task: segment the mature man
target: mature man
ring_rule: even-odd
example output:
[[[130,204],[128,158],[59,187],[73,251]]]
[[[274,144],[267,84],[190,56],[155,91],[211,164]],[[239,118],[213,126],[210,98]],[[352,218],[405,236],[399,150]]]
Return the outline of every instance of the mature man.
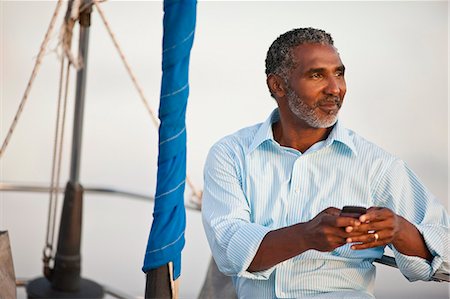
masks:
[[[400,270],[410,280],[429,280],[437,269],[448,267],[448,235],[449,217],[445,209],[423,185],[405,163],[342,126],[337,120],[346,91],[345,68],[329,34],[321,30],[310,28],[301,28],[287,32],[275,40],[268,51],[266,61],[267,85],[278,106],[264,123],[243,129],[219,141],[210,150],[205,167],[205,182],[202,211],[205,230],[215,260],[221,272],[232,277],[239,298],[373,298],[373,287],[375,275],[374,259],[382,257],[386,244],[393,250]],[[347,205],[367,207],[367,212],[358,218],[340,216],[341,208]]]

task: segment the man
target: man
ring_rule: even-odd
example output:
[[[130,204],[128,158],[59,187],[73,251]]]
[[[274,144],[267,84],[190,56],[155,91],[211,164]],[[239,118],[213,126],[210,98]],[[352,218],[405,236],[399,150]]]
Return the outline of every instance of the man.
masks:
[[[438,268],[448,268],[448,231],[449,217],[445,209],[423,185],[405,163],[342,126],[337,120],[346,91],[345,68],[329,34],[321,30],[310,28],[301,28],[287,32],[274,41],[268,52],[266,60],[267,85],[278,107],[265,122],[242,130],[219,141],[210,150],[205,167],[205,182],[202,212],[205,231],[215,260],[221,272],[232,277],[239,298],[372,298],[375,274],[374,259],[382,257],[386,244],[393,250],[400,270],[410,280],[429,280]],[[341,208],[347,205],[367,207],[367,212],[358,218],[340,216]]]

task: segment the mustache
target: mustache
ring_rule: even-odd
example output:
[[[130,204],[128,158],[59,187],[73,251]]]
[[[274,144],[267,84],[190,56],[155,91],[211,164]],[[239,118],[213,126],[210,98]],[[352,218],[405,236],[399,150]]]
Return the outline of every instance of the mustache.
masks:
[[[317,107],[321,105],[331,104],[335,104],[336,105],[340,108],[342,106],[342,102],[340,98],[337,96],[326,96],[318,101],[315,106]]]

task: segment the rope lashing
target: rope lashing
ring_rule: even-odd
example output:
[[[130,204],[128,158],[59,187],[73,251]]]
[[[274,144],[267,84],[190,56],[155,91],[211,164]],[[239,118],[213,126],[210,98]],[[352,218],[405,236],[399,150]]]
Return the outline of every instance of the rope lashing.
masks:
[[[77,60],[71,50],[72,41],[73,33],[73,29],[77,20],[79,19],[80,11],[82,11],[82,8],[80,8],[81,0],[74,0],[70,9],[70,14],[66,14],[62,27],[60,34],[60,38],[61,44],[63,50],[63,54],[67,57],[70,63],[78,70],[82,67],[83,64],[81,56]]]

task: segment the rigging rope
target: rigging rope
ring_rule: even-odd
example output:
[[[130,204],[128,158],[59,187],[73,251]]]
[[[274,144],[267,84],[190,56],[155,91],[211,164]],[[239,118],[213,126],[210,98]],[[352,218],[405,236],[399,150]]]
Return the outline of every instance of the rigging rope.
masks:
[[[56,7],[50,22],[49,26],[42,43],[30,78],[28,82],[27,86],[20,104],[14,118],[9,130],[0,150],[0,159],[5,151],[8,144],[23,110],[33,83],[35,79],[41,64],[42,60],[44,56],[47,45],[50,39],[51,34],[54,28],[55,23],[60,9],[63,2],[62,0],[58,0]]]
[[[80,10],[79,8],[81,1],[72,1],[71,14],[65,18],[61,31],[60,38],[60,45],[62,49],[60,75],[57,106],[57,113],[55,129],[55,133],[50,186],[49,201],[48,215],[46,237],[46,243],[43,250],[44,274],[49,279],[51,275],[50,261],[53,259],[55,253],[54,246],[56,219],[58,200],[60,179],[61,163],[62,157],[66,114],[67,108],[68,90],[70,74],[70,68],[72,64],[77,68],[82,67],[81,63],[77,64],[72,54],[71,49],[74,24],[78,18]],[[64,72],[65,58],[67,57],[68,61],[65,73]],[[64,100],[62,110],[61,107],[63,88],[64,90]]]
[[[64,55],[61,59],[61,67],[59,89],[57,115],[54,146],[52,172],[51,176],[50,193],[48,216],[46,239],[46,244],[43,251],[44,273],[50,273],[50,261],[54,255],[54,244],[57,208],[58,202],[60,178],[62,154],[63,150],[64,132],[67,107],[68,89],[70,74],[70,70],[71,62],[68,60],[66,70],[64,77],[64,69],[65,59]],[[64,93],[64,100],[62,109],[61,111],[62,85],[65,80]]]
[[[135,75],[130,66],[119,44],[118,43],[114,33],[113,33],[101,7],[98,5],[97,0],[92,1],[96,7],[103,22],[117,50],[134,85],[138,92],[145,107],[149,113],[152,121],[156,128],[160,127],[159,126],[159,122],[153,109],[150,107],[141,87],[137,80]]]
[[[32,86],[36,77],[45,53],[45,51],[55,24],[63,0],[58,0],[56,7],[38,54],[36,62],[22,99],[9,130],[0,150],[0,159],[1,159],[8,145],[25,105]],[[108,32],[137,90],[145,107],[149,113],[152,121],[155,127],[159,128],[159,122],[154,112],[149,105],[141,87],[136,78],[116,38],[107,21],[102,9],[98,3],[104,2],[100,0],[93,0],[93,4],[95,5]],[[69,61],[68,68],[72,63],[78,70],[82,65],[82,61],[76,60],[70,50],[70,46],[69,46],[72,36],[73,27],[79,11],[85,9],[85,5],[79,9],[80,1],[74,1],[73,6],[74,9],[68,22],[64,26],[62,44],[65,54]],[[196,200],[191,199],[195,204],[200,205],[202,194],[194,185],[187,174],[186,180],[192,192],[193,197],[196,197]]]
[[[48,265],[48,263],[51,257],[53,249],[53,245],[55,222],[55,218],[57,202],[56,198],[55,198],[58,193],[59,192],[54,190],[55,184],[55,178],[57,165],[58,147],[59,143],[58,141],[59,137],[60,123],[61,105],[63,80],[64,64],[64,55],[61,59],[60,76],[58,94],[57,108],[56,119],[55,132],[52,161],[52,165],[50,185],[49,200],[48,214],[46,234],[46,243],[43,252],[44,258],[43,256],[44,265]]]
[[[121,58],[130,77],[138,92],[145,107],[150,115],[155,128],[159,128],[159,122],[154,111],[150,107],[141,87],[124,54],[107,20],[103,11],[98,3],[98,0],[93,0],[94,5],[95,5],[104,24]],[[194,200],[190,199],[197,204],[200,204],[202,194],[194,185],[188,175],[186,175],[186,180],[192,192],[192,195],[198,199]]]
[[[70,12],[70,15],[66,15],[61,31],[60,36],[63,52],[69,60],[70,64],[74,66],[78,71],[82,66],[83,62],[81,57],[78,58],[78,60],[76,59],[71,51],[71,47],[73,34],[73,29],[76,22],[78,20],[80,11],[83,11],[79,7],[81,4],[80,0],[74,0],[71,7],[69,8]]]

